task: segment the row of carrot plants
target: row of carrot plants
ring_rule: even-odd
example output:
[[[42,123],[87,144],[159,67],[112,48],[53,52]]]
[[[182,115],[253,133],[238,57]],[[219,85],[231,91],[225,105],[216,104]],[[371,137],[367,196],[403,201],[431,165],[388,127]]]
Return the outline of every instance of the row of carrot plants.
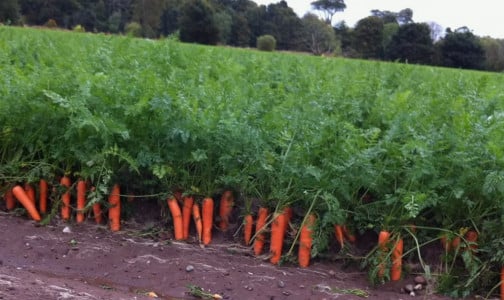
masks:
[[[292,223],[299,234],[297,245],[310,245],[302,227],[316,219],[312,232],[311,257],[327,253],[333,243],[344,244],[344,224],[358,237],[367,231],[402,234],[405,250],[402,256],[422,260],[413,249],[438,241],[443,233],[469,240],[460,230],[478,232],[476,255],[468,256],[466,251],[450,252],[450,262],[437,271],[440,290],[453,296],[489,291],[499,282],[500,267],[504,264],[504,171],[504,100],[503,75],[396,64],[304,56],[182,44],[171,40],[153,41],[110,36],[0,27],[0,183],[4,192],[16,183],[38,183],[40,179],[66,175],[78,182],[81,178],[89,183],[87,209],[98,203],[106,212],[113,183],[121,183],[122,194],[149,195],[166,203],[167,192],[183,188],[186,194],[210,198],[217,190],[228,187],[244,195],[234,202],[242,216],[254,215],[256,227],[264,221],[256,206],[267,208],[270,216],[266,223],[269,227],[284,226],[275,217],[288,206],[300,215]],[[379,267],[382,248],[387,261],[392,260],[395,239],[365,259]],[[179,202],[184,225],[190,205]],[[418,228],[415,238],[406,230],[411,223]],[[229,209],[219,203],[213,215]],[[65,189],[57,182],[58,202]],[[254,232],[250,238],[255,243],[262,234]],[[202,239],[205,213],[201,212]]]

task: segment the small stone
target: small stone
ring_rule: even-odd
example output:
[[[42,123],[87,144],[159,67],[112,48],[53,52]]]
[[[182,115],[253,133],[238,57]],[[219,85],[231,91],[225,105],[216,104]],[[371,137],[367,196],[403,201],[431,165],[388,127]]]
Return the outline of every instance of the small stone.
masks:
[[[185,269],[187,273],[188,272],[192,272],[194,270],[194,266],[190,265],[187,265]]]
[[[243,287],[245,288],[245,289],[249,291],[252,291],[253,289],[253,287],[247,285]]]
[[[426,278],[420,275],[418,277],[417,275],[414,279],[414,282],[417,284],[426,285],[427,283]]]
[[[404,289],[406,292],[407,293],[413,292],[414,290],[414,286],[411,284],[407,284],[404,288]]]
[[[335,277],[336,276],[336,272],[332,270],[331,269],[328,273],[331,277]]]
[[[280,288],[284,288],[285,287],[285,283],[284,282],[280,280],[279,282],[278,280],[278,287]]]
[[[25,258],[27,258],[29,256],[25,254],[24,257]]]
[[[416,296],[415,295],[415,292],[413,291],[412,291],[408,294],[412,297]]]
[[[63,229],[63,233],[72,233],[71,228],[68,226],[67,226]]]
[[[423,286],[422,284],[418,284],[414,286],[414,289],[415,291],[422,290]]]
[[[289,296],[290,294],[291,293],[287,291],[283,291],[282,294],[286,296]]]
[[[301,289],[304,289],[306,287],[303,285],[299,285],[300,290]]]

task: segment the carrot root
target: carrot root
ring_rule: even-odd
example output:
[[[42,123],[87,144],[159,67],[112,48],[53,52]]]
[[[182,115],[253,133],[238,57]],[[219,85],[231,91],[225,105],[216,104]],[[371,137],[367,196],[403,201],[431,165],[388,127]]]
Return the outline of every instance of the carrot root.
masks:
[[[17,185],[19,186],[15,186],[12,190],[12,193],[25,208],[32,219],[36,221],[40,221],[42,219],[41,218],[34,204],[21,186]]]
[[[183,202],[182,216],[183,226],[183,239],[186,240],[189,238],[191,215],[193,207],[194,200],[193,197],[187,196],[188,197],[184,197]]]
[[[86,182],[83,180],[79,180],[77,184],[77,214],[76,219],[77,223],[82,223],[84,220],[84,213],[83,211],[85,207],[86,197]]]
[[[70,180],[67,176],[63,176],[60,181],[60,184],[65,187],[66,187],[67,191],[63,194],[61,199],[62,201],[61,215],[63,220],[69,220],[70,218],[70,194],[69,189],[71,185],[71,181]]]
[[[197,236],[200,243],[202,242],[202,223],[200,207],[197,203],[194,203],[192,208],[192,212],[193,218],[195,224]]]
[[[256,237],[254,241],[254,253],[256,256],[261,254],[263,250],[264,247],[265,237],[264,231],[268,214],[268,209],[263,207],[261,207],[260,209],[259,207],[258,215],[256,223]]]
[[[183,229],[183,224],[182,213],[179,206],[178,202],[175,197],[174,197],[167,199],[168,206],[172,216],[174,229],[174,236],[175,240],[183,240],[184,236]]]
[[[244,218],[244,239],[245,245],[248,245],[250,242],[252,236],[253,222],[253,218],[251,214],[247,214]]]
[[[286,213],[276,213],[274,217],[273,221],[271,225],[271,234],[270,251],[271,255],[270,262],[273,264],[278,264],[280,261],[282,252],[283,244],[286,228]]]
[[[393,250],[392,255],[392,262],[391,275],[390,277],[392,281],[398,281],[401,279],[402,267],[403,242],[404,241],[401,237],[397,242]]]
[[[219,214],[220,218],[219,227],[222,231],[226,231],[228,229],[229,225],[229,218],[231,214],[233,208],[234,202],[233,195],[232,191],[227,190],[223,193],[221,197],[219,210]]]
[[[111,192],[109,196],[109,206],[110,204],[109,213],[109,219],[110,227],[111,231],[115,232],[120,230],[120,219],[121,211],[120,192],[120,188],[118,184],[115,184],[113,187]]]
[[[316,219],[315,215],[310,214],[306,220],[305,224],[302,226],[299,239],[298,261],[300,267],[304,268],[308,267],[310,262],[311,256],[311,251],[313,240],[312,234]]]
[[[202,205],[202,241],[204,245],[209,245],[212,239],[213,216],[214,202],[212,198],[208,197],[203,200]]]
[[[46,180],[42,179],[41,179],[39,183],[39,204],[40,212],[44,214],[47,213],[47,201],[48,185]]]

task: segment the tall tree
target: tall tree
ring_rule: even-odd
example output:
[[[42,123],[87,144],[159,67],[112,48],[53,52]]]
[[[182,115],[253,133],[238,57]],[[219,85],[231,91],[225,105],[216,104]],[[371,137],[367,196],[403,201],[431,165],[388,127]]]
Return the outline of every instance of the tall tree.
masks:
[[[319,0],[311,2],[312,7],[316,10],[320,11],[324,14],[326,23],[328,24],[332,24],[332,20],[334,15],[338,12],[343,11],[346,7],[346,3],[345,5],[344,0]]]
[[[504,39],[496,39],[489,37],[484,37],[480,39],[480,41],[482,46],[485,52],[485,64],[484,66],[485,70],[501,72],[504,71]]]
[[[320,55],[324,53],[330,53],[335,51],[340,53],[339,45],[337,41],[335,33],[332,27],[321,20],[315,14],[308,13],[302,18],[303,26],[303,41],[305,45],[309,51],[316,55]]]
[[[383,49],[382,45],[384,25],[383,20],[377,17],[371,16],[365,18],[358,21],[353,32],[353,40],[352,44],[354,49],[360,54],[359,56],[363,58],[368,58],[379,59],[383,57]]]
[[[17,0],[3,0],[1,1],[0,2],[0,23],[11,23],[15,24],[18,22],[19,18],[19,11],[20,9],[19,4]]]
[[[302,31],[302,24],[301,20],[293,10],[287,4],[287,2],[283,0],[277,3],[268,5],[265,17],[263,21],[265,25],[264,29],[266,34],[270,34],[274,36],[277,42],[277,48],[285,50],[296,50],[301,41]]]
[[[179,19],[180,31],[180,39],[185,42],[189,42],[205,44],[216,44],[219,40],[219,31],[215,19],[215,9],[205,0],[186,0],[181,8],[181,14]]]
[[[471,69],[482,69],[485,58],[485,52],[477,37],[466,27],[462,27],[452,32],[448,27],[445,37],[440,41],[441,62],[444,66],[451,67]]]
[[[133,6],[133,21],[138,22],[142,27],[142,34],[144,37],[153,38],[159,36],[159,33],[161,25],[161,17],[163,13],[165,6],[165,0],[135,0]]]
[[[430,36],[430,29],[428,25],[424,23],[412,23],[401,26],[393,37],[389,45],[386,50],[386,58],[393,60],[399,60],[404,62],[424,64],[433,64],[434,47],[433,42]]]

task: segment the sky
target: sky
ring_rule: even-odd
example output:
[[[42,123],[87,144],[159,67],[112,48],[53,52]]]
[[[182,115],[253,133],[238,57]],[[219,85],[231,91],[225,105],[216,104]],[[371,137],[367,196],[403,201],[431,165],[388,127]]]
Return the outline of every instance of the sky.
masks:
[[[411,8],[413,11],[413,20],[416,22],[436,22],[444,28],[448,27],[455,29],[466,25],[473,33],[479,36],[490,36],[496,38],[504,38],[504,18],[503,7],[504,1],[500,0],[482,0],[478,1],[460,0],[344,0],[347,7],[344,12],[338,12],[333,18],[333,24],[343,20],[352,28],[357,21],[369,15],[372,9],[386,10],[397,12],[405,8]],[[311,9],[310,0],[286,0],[289,6],[293,8],[298,15],[302,16]],[[280,1],[260,0],[252,0],[259,4],[263,4],[276,3]]]

